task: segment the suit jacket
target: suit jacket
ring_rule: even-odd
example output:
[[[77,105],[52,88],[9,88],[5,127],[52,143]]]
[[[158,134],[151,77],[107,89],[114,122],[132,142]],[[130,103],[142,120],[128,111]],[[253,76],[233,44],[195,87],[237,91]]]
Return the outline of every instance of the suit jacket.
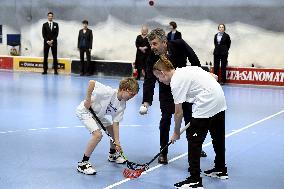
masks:
[[[78,39],[77,47],[80,49],[81,47],[81,43],[84,36],[85,35],[85,43],[86,41],[85,48],[88,49],[92,49],[93,40],[93,36],[92,31],[91,29],[87,29],[85,34],[84,35],[83,30],[82,28],[79,32]]]
[[[193,50],[185,41],[181,39],[176,39],[178,40],[169,41],[168,44],[168,55],[170,60],[175,68],[178,67],[185,67],[188,59],[191,64],[191,66],[201,66],[200,62],[197,56]],[[153,73],[153,67],[156,62],[159,58],[159,56],[154,54],[152,51],[151,53],[146,64],[146,70],[145,77],[143,85],[143,102],[147,102],[152,103],[153,99],[155,84],[157,80]],[[174,103],[172,95],[170,86],[159,82],[159,93],[160,107],[166,106]]]
[[[47,41],[52,40],[53,40],[55,44],[57,41],[57,39],[59,31],[58,23],[54,22],[53,21],[52,29],[50,29],[49,24],[48,22],[47,22],[43,24],[42,29],[42,35],[44,39],[44,43],[45,45]]]
[[[214,42],[215,48],[213,54],[216,55],[228,55],[228,53],[231,43],[230,36],[226,33],[224,32],[220,42],[220,44],[218,44],[217,39],[218,32],[216,35],[215,33]]]
[[[182,37],[181,32],[177,31],[176,32],[174,36],[174,40],[178,39],[182,39]],[[171,39],[172,31],[168,33],[167,36],[167,40],[170,41]]]

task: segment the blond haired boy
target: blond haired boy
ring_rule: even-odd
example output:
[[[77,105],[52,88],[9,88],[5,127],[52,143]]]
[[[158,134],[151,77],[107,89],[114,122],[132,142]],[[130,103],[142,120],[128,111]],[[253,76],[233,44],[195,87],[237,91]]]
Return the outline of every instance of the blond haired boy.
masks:
[[[200,154],[202,149],[202,145],[206,137],[208,130],[210,133],[215,154],[214,168],[206,171],[204,171],[204,175],[221,179],[228,179],[227,168],[225,162],[225,111],[227,108],[226,102],[223,90],[216,80],[216,76],[205,71],[202,68],[194,66],[189,66],[175,69],[170,61],[165,56],[161,56],[159,60],[155,64],[153,68],[153,73],[160,81],[167,85],[170,85],[175,105],[175,112],[174,116],[175,124],[174,132],[171,139],[172,143],[180,138],[180,129],[183,115],[192,113],[191,125],[188,132],[189,160],[190,167],[189,168],[190,175],[186,180],[179,182],[174,185],[176,188],[199,189],[203,189],[202,179],[200,175]],[[184,112],[181,104],[185,102],[193,103],[192,112]]]
[[[137,94],[139,90],[139,86],[137,82],[134,78],[126,78],[121,80],[118,89],[114,89],[110,87],[90,79],[85,100],[82,101],[76,110],[76,115],[89,131],[92,136],[88,143],[87,147],[86,147],[82,161],[78,163],[77,170],[83,174],[92,175],[96,174],[95,168],[89,161],[91,155],[95,148],[102,138],[102,134],[100,125],[93,119],[92,115],[89,110],[91,106],[96,114],[108,131],[113,138],[117,146],[115,146],[110,142],[110,150],[108,158],[109,162],[115,162],[119,164],[125,163],[126,160],[118,153],[121,149],[120,150],[119,131],[119,122],[122,120],[127,101],[132,98]],[[109,115],[112,117],[112,121],[109,120],[104,116]]]

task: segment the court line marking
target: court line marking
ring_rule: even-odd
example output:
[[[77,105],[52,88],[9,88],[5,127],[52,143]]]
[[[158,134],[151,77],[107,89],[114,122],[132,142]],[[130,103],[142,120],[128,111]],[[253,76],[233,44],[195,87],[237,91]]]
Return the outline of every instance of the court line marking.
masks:
[[[0,131],[0,134],[4,134],[15,133],[21,132],[36,131],[48,130],[61,129],[66,129],[79,128],[83,128],[86,126],[80,125],[78,126],[62,126],[47,128],[32,128],[20,130],[12,130],[4,131]],[[128,125],[121,125],[121,127],[139,127],[143,125],[131,124],[130,124]]]
[[[283,113],[284,113],[284,109],[276,113],[262,119],[239,129],[235,130],[232,132],[225,135],[225,138],[227,138],[231,136],[241,132],[254,126],[258,124],[274,117]],[[126,179],[122,180],[106,187],[102,189],[110,189],[120,185],[127,182],[131,180],[132,179]],[[173,162],[186,156],[187,156],[188,152],[185,153],[180,155],[169,160],[169,163]],[[146,174],[159,168],[163,165],[159,164],[149,169],[145,172],[141,173],[143,174],[141,175]],[[206,147],[212,144],[212,141],[203,145],[202,147]]]

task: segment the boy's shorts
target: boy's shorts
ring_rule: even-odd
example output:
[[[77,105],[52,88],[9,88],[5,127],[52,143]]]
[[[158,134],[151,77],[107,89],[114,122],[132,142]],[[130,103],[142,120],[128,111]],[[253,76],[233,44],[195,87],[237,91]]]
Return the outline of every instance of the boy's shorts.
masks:
[[[97,130],[100,130],[101,128],[101,127],[93,117],[89,110],[85,108],[84,104],[84,100],[77,108],[76,110],[76,114],[77,116],[80,120],[90,132],[91,133],[92,133]],[[99,118],[101,122],[102,122],[105,127],[111,126],[112,124],[113,123],[109,120],[103,117],[104,118]]]

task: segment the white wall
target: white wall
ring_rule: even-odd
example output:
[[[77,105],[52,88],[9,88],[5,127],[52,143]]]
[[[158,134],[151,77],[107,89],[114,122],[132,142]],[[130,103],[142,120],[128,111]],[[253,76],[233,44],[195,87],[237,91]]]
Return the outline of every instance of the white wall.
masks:
[[[267,67],[284,68],[284,55],[282,52],[282,46],[284,43],[284,33],[276,33],[253,26],[236,22],[227,25],[227,32],[231,37],[232,43],[229,56],[229,66],[250,66],[253,64],[258,67]],[[134,45],[136,37],[140,32],[140,25],[129,25],[118,20],[113,17],[109,16],[106,22],[99,23],[95,26],[89,26],[93,31],[94,38],[92,54],[103,59],[134,61],[136,49]],[[213,38],[217,30],[217,23],[207,20],[199,21],[195,21],[179,19],[174,19],[178,24],[178,30],[182,32],[183,37],[196,52],[202,64],[206,62],[213,61],[213,48],[214,50]],[[77,40],[78,32],[81,27],[81,23],[73,21],[56,20],[59,24],[60,32],[58,40],[58,56],[61,57],[79,58],[79,54],[77,50]],[[43,40],[41,34],[42,23],[46,20],[41,20],[30,27],[22,28],[22,55],[31,56],[43,56]],[[166,27],[169,22],[173,18],[162,17],[158,17],[147,21],[156,22]]]

